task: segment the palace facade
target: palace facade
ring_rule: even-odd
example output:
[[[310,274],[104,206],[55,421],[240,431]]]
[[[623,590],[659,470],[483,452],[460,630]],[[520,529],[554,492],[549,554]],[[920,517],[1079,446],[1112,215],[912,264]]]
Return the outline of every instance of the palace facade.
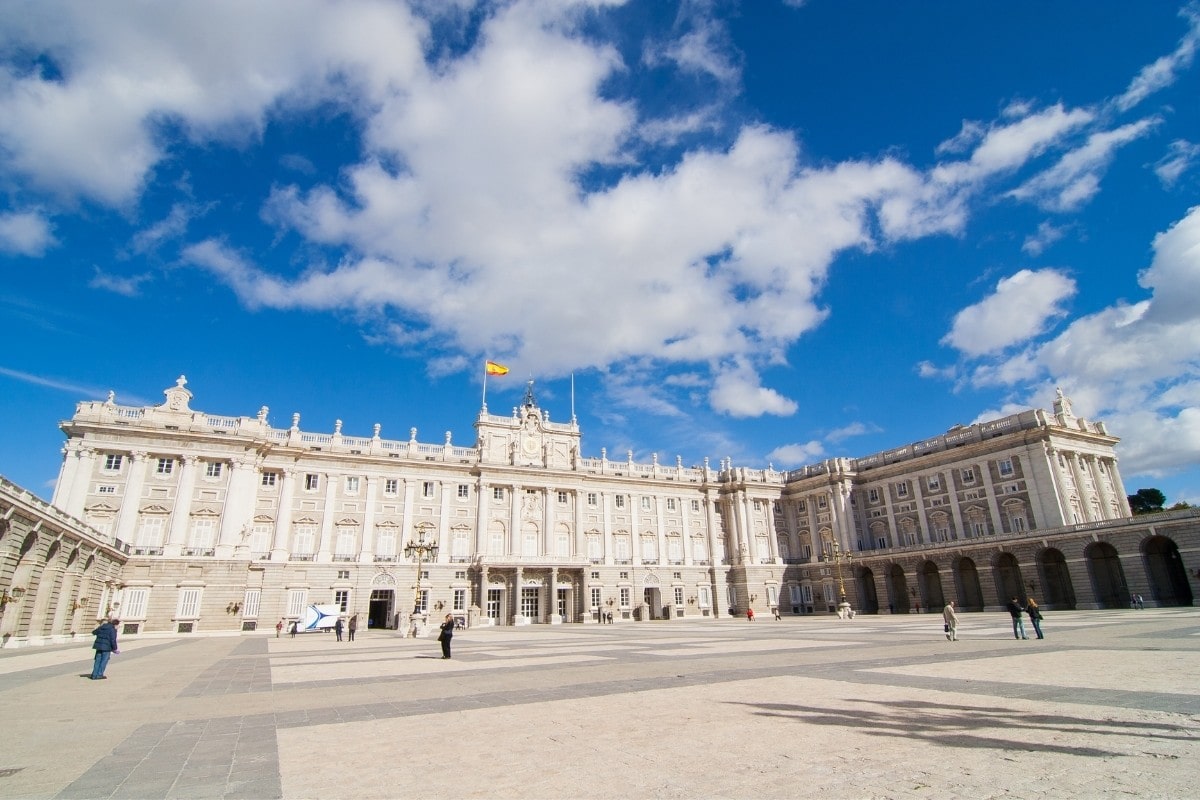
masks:
[[[81,402],[61,427],[67,438],[61,471],[50,506],[10,502],[18,487],[0,487],[2,582],[22,589],[19,614],[3,613],[0,630],[17,642],[55,641],[107,614],[119,615],[127,634],[252,631],[299,618],[310,603],[333,604],[374,628],[394,629],[452,612],[468,624],[500,625],[722,617],[746,612],[793,614],[835,613],[842,600],[865,613],[937,610],[950,598],[967,610],[998,610],[1010,596],[1037,595],[1045,608],[1117,608],[1141,593],[1149,604],[1190,605],[1196,589],[1200,515],[1191,510],[1131,519],[1114,449],[1118,441],[1101,423],[1076,418],[1061,392],[1051,413],[1035,409],[862,458],[836,458],[788,472],[737,467],[729,461],[691,466],[582,455],[577,421],[553,422],[529,389],[511,415],[478,414],[472,446],[419,442],[414,428],[406,441],[344,435],[338,420],[332,433],[305,432],[294,414],[289,428],[271,427],[265,406],[253,416],[219,416],[191,409],[193,396],[182,376],[157,406],[129,407],[108,400]]]

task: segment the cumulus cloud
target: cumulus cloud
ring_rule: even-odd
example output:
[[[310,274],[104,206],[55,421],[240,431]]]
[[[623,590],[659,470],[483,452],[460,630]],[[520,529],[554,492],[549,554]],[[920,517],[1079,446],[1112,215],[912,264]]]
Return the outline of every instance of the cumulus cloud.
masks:
[[[794,413],[797,407],[796,403],[784,397],[774,390],[763,386],[756,372],[744,364],[724,371],[717,375],[710,393],[710,403],[715,410],[737,417],[753,417],[768,414],[786,416]]]
[[[962,310],[956,315],[951,329],[942,341],[969,356],[978,356],[999,351],[1032,338],[1045,331],[1047,325],[1067,314],[1062,304],[1076,293],[1076,282],[1059,270],[1047,269],[1037,271],[1023,270],[998,282],[993,294],[976,304]]]
[[[777,467],[794,468],[812,463],[826,457],[826,451],[821,442],[814,440],[804,443],[796,443],[780,446],[768,453],[766,459]]]
[[[42,213],[35,211],[0,213],[0,252],[31,256],[42,256],[48,248],[56,244],[49,221]]]

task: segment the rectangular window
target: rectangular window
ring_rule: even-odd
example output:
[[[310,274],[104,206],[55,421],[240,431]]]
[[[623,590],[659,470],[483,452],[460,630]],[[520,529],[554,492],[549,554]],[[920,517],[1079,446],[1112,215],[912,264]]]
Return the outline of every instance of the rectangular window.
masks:
[[[211,478],[219,478],[222,474],[223,464],[220,462],[210,462],[206,464],[206,477]]]
[[[927,483],[928,489],[932,492],[940,491],[941,487],[940,475],[932,475],[927,478]]]
[[[587,495],[587,505],[590,507],[596,507],[598,502],[597,493],[593,492],[589,492]]]
[[[189,588],[185,587],[180,589],[176,617],[179,619],[194,619],[198,618],[199,614],[201,594],[201,589],[197,588]]]
[[[1002,476],[1011,476],[1014,471],[1012,459],[1004,459],[999,462],[998,467],[999,474]]]
[[[625,508],[625,496],[621,495],[615,495],[615,507],[619,509]]]
[[[391,557],[396,555],[397,535],[396,528],[392,526],[378,526],[376,529],[376,552],[378,556]]]
[[[416,611],[421,614],[428,613],[429,605],[429,590],[422,588],[420,592],[416,605],[417,606]]]
[[[697,513],[700,511],[700,502],[697,500],[691,500],[691,508],[692,512]]]
[[[143,517],[136,537],[136,547],[142,547],[155,548],[161,546],[164,526],[164,517],[159,515]]]
[[[304,484],[304,489],[307,491],[315,491],[319,489],[320,482],[318,474],[310,473],[305,475]]]
[[[298,555],[313,555],[315,544],[315,526],[310,524],[304,524],[295,526],[293,551]]]
[[[206,550],[213,547],[213,541],[215,522],[213,519],[197,519],[193,521],[189,543],[189,547],[194,550]]]
[[[336,590],[334,593],[334,602],[342,613],[348,612],[349,604],[349,600],[350,592],[347,590]]]
[[[675,512],[677,509],[676,498],[666,498],[666,507],[669,512]]]
[[[276,486],[277,482],[277,473],[273,472],[263,472],[261,478],[261,486],[267,488],[272,488]]]
[[[338,526],[336,533],[335,556],[343,559],[353,557],[357,550],[357,529],[349,526]]]
[[[711,597],[709,588],[707,585],[703,585],[698,588],[698,605],[702,608],[711,608]]]
[[[427,481],[422,483],[422,496],[426,498],[432,498],[434,495],[434,482]]]
[[[601,606],[602,598],[602,589],[599,587],[590,587],[590,605],[593,610],[597,609]]]
[[[961,470],[962,482],[968,484],[975,482],[975,476],[973,468],[968,468]]]
[[[118,454],[110,454],[105,457],[104,471],[120,471],[122,464],[123,456]]]
[[[345,493],[353,495],[358,493],[360,489],[360,477],[356,476],[347,476],[345,480]]]
[[[648,497],[641,497],[641,507],[643,511],[651,511],[651,499]]]
[[[470,532],[465,530],[456,530],[452,532],[451,549],[451,554],[452,560],[459,562],[464,562],[469,560],[470,552]]]
[[[755,499],[753,502],[753,512],[761,512],[762,506],[761,500]]]
[[[121,617],[130,620],[145,620],[148,603],[149,588],[124,589],[122,597]]]
[[[493,499],[499,501],[503,501],[505,496],[504,493],[504,488],[498,486],[493,488]]]
[[[681,607],[684,605],[684,600],[683,587],[673,587],[674,601],[675,605]]]
[[[255,523],[251,529],[250,540],[249,544],[251,553],[257,556],[265,555],[269,552],[271,543],[271,526],[266,523]]]
[[[879,496],[877,488],[871,488],[868,493],[869,499],[870,502],[875,503],[879,502]]]
[[[909,488],[907,482],[901,482],[896,485],[897,493],[897,497],[907,497],[909,493]]]
[[[623,608],[628,608],[630,604],[631,591],[629,587],[621,587],[619,591],[620,605]]]
[[[822,495],[817,498],[817,504],[819,509],[823,509],[827,508],[827,500],[826,496]]]
[[[453,590],[452,601],[452,610],[460,612],[464,611],[466,608],[466,589],[462,588],[457,588]]]
[[[390,496],[396,496],[398,493],[398,479],[385,479],[384,486],[384,494]]]
[[[807,544],[801,544],[801,555],[804,560],[811,560],[812,552],[811,545]]]
[[[557,491],[557,500],[559,505],[566,505],[568,502],[568,493],[565,491]]]
[[[887,540],[886,536],[880,536],[877,540],[877,547],[880,549],[887,549]]]
[[[244,596],[242,608],[242,614],[243,618],[256,619],[259,615],[261,593],[261,589],[247,589]]]
[[[101,494],[116,494],[116,485],[99,485],[97,488],[97,492]]]
[[[287,607],[287,616],[294,619],[298,619],[302,617],[307,603],[307,589],[291,589],[288,594]]]
[[[157,458],[156,474],[161,475],[170,475],[173,471],[174,460],[169,458]]]
[[[459,484],[457,487],[457,497],[460,499],[469,499],[470,495],[470,486],[467,484]]]
[[[798,511],[802,513],[806,513],[807,509],[807,504],[805,500],[799,500],[798,503]]]

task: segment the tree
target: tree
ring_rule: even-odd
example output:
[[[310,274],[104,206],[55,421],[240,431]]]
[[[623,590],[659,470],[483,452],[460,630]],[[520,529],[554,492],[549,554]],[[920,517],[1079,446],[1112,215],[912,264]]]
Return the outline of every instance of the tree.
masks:
[[[1134,515],[1153,513],[1162,511],[1166,501],[1165,495],[1159,490],[1155,488],[1144,488],[1138,490],[1136,494],[1128,496],[1129,505]]]

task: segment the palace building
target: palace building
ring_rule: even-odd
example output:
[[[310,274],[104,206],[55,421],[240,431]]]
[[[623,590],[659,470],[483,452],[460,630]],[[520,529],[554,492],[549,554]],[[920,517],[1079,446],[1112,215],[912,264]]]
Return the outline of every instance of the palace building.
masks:
[[[847,604],[861,613],[911,613],[956,599],[963,610],[999,610],[1011,595],[1038,597],[1044,608],[1118,608],[1140,593],[1150,605],[1191,605],[1196,588],[1200,516],[1195,510],[1131,518],[1114,450],[1118,441],[1102,424],[1074,417],[1069,399],[1060,393],[1051,412],[1033,409],[862,458],[836,458],[787,472],[719,464],[645,463],[583,455],[577,421],[554,422],[537,403],[531,381],[520,406],[504,417],[480,409],[472,446],[419,442],[415,427],[406,441],[360,436],[302,431],[297,413],[288,428],[272,428],[265,406],[252,416],[220,416],[191,409],[193,396],[182,376],[157,406],[129,407],[108,400],[81,402],[63,428],[66,454],[51,505],[34,503],[16,486],[0,484],[0,553],[8,605],[0,624],[6,643],[58,641],[106,615],[119,614],[126,634],[262,631],[300,617],[308,604],[334,604],[374,629],[402,629],[451,612],[472,625],[709,619],[746,613],[828,614]]]

